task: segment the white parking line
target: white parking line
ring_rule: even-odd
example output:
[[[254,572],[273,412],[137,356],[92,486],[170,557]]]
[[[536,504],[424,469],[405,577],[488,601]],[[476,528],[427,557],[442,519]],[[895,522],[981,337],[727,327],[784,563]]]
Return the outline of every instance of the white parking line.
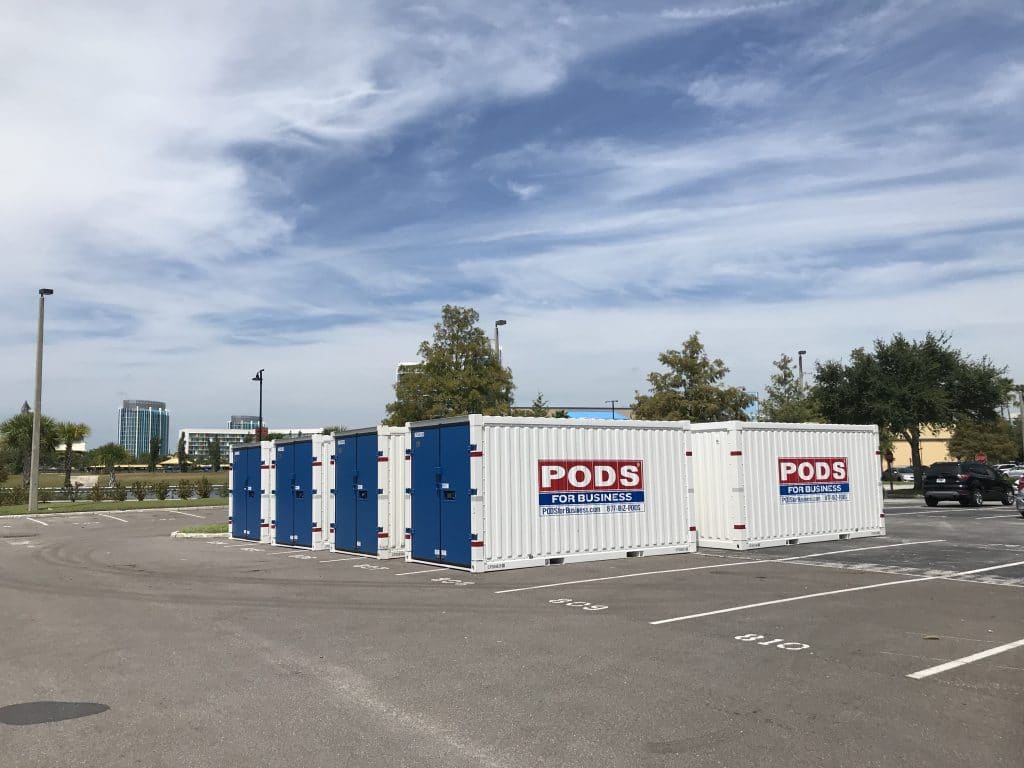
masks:
[[[1000,514],[996,515],[992,515],[976,517],[973,519],[980,520],[984,519],[1005,518],[1009,518],[1018,517],[1018,514]]]
[[[907,677],[918,680],[948,671],[1019,647],[1024,647],[1024,639],[1013,642],[977,653],[968,656],[907,675]]]
[[[362,559],[366,559],[360,556],[355,556],[351,557],[347,557],[328,560],[323,560],[319,562],[322,564],[340,562]]]
[[[41,520],[37,520],[37,519],[30,517],[25,518],[43,526],[47,526],[50,524]]]
[[[596,582],[661,574],[685,572],[699,570],[755,564],[759,563],[782,562],[834,555],[852,552],[944,542],[946,540],[927,540],[920,541],[852,548],[783,558],[766,558],[756,559],[682,568],[624,574],[613,576],[538,585],[496,591],[495,594],[503,594]]]
[[[418,574],[431,573],[435,573],[440,571],[438,570],[444,570],[443,567],[434,568],[425,570],[414,571],[412,572],[399,573],[393,574],[396,576],[414,575]]]
[[[203,516],[187,512],[172,510],[175,514],[189,516],[195,518],[202,518]]]
[[[127,523],[128,521],[122,518],[107,514],[103,513],[96,513],[100,516],[119,521],[123,523]]]
[[[947,578],[948,576],[936,575],[881,583],[808,594],[757,603],[749,604],[649,622],[652,625],[659,625],[751,609],[821,597],[915,583]],[[960,572],[953,575],[959,577],[1009,568],[1024,566],[1024,561],[1017,562]]]

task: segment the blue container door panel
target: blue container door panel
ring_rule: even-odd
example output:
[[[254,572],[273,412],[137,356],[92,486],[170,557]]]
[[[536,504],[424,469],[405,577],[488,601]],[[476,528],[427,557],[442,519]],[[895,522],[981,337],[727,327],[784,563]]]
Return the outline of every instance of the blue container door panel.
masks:
[[[354,438],[344,438],[335,441],[335,483],[334,514],[335,532],[334,546],[338,550],[355,551],[357,538],[356,527],[356,480],[358,473],[357,466],[357,445]]]
[[[294,483],[295,479],[294,470],[294,449],[292,444],[277,445],[275,452],[276,469],[275,496],[275,516],[276,526],[275,541],[280,544],[294,544]]]
[[[440,524],[440,502],[439,487],[441,467],[440,462],[439,432],[437,428],[414,429],[411,441],[411,470],[410,485],[412,490],[410,514],[410,525],[412,530],[411,547],[412,557],[417,560],[437,562],[441,559]]]
[[[439,430],[441,478],[438,492],[440,504],[440,538],[443,562],[469,567],[471,562],[471,506],[470,483],[470,459],[469,455],[470,435],[468,424],[443,425]]]
[[[313,499],[314,491],[320,492],[313,485],[313,460],[312,441],[292,444],[294,455],[293,508],[294,512],[293,533],[293,545],[311,547],[313,536]]]
[[[356,507],[356,545],[359,552],[376,555],[378,551],[378,442],[376,433],[357,436],[357,458]]]
[[[245,538],[257,541],[261,539],[261,501],[262,495],[261,452],[259,447],[244,449],[247,478],[246,484],[247,490],[245,501]]]
[[[231,530],[232,536],[236,538],[246,538],[244,532],[247,526],[247,494],[251,479],[249,475],[249,464],[247,452],[243,451],[234,451],[232,461],[232,480],[233,486],[231,492],[232,509]]]

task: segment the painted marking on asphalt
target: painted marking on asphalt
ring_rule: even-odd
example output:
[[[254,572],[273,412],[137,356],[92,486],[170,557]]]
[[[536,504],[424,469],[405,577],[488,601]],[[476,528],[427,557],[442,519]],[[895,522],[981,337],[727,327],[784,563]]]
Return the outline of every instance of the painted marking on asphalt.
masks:
[[[37,519],[30,517],[25,518],[43,526],[48,526],[49,524],[41,520],[37,520]]]
[[[957,668],[993,656],[1000,654],[1019,647],[1024,647],[1024,638],[1007,644],[976,653],[965,657],[909,674],[906,677],[919,680]]]
[[[439,568],[433,568],[429,569],[409,572],[399,573],[394,574],[394,576],[401,576],[422,574],[429,573],[435,573],[439,571]]]
[[[938,580],[947,577],[941,576],[926,576],[923,577],[893,581],[815,593],[737,606],[689,615],[658,620],[649,622],[652,625],[659,625],[758,608],[816,598],[894,586]],[[1003,569],[1024,566],[1024,561],[1017,562],[960,572],[955,575],[960,577]]]
[[[782,562],[854,552],[886,548],[909,546],[943,542],[946,540],[927,540],[902,543],[853,548],[782,558],[766,558],[698,566],[684,568],[642,572],[547,584],[501,590],[495,592],[495,594],[503,594],[596,582],[661,574],[686,572],[707,569],[775,562]]]
[[[987,519],[1004,518],[1014,518],[1020,516],[1017,514],[1000,514],[994,515],[975,517],[974,519],[979,520]]]
[[[174,510],[172,511],[176,514],[188,516],[195,518],[202,518],[202,515],[199,515],[187,512]]]
[[[360,556],[354,556],[352,557],[347,557],[328,560],[319,561],[323,564],[348,561],[359,559],[365,559]]]
[[[98,513],[97,512],[98,516],[104,517],[118,521],[123,523],[127,523],[128,521],[122,518],[116,517],[116,516],[103,513]]]

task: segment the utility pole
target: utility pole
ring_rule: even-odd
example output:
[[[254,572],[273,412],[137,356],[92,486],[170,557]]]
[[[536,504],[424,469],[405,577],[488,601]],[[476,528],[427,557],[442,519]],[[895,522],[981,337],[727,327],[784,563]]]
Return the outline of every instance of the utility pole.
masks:
[[[1021,432],[1022,454],[1022,459],[1024,459],[1024,385],[1018,385],[1017,389],[1018,395],[1019,417]]]

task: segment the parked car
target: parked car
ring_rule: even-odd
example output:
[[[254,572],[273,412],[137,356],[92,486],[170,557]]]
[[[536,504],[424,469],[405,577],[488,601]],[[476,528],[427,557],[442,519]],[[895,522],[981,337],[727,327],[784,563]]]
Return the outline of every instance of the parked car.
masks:
[[[986,500],[999,501],[1005,505],[1014,504],[1015,487],[1012,480],[991,466],[976,462],[940,462],[931,465],[925,473],[923,483],[924,495],[927,506],[934,507],[941,501],[958,501],[961,506],[981,506]]]
[[[903,467],[899,468],[893,468],[886,470],[882,473],[882,480],[889,480],[905,482],[914,482],[914,476],[913,467]]]

